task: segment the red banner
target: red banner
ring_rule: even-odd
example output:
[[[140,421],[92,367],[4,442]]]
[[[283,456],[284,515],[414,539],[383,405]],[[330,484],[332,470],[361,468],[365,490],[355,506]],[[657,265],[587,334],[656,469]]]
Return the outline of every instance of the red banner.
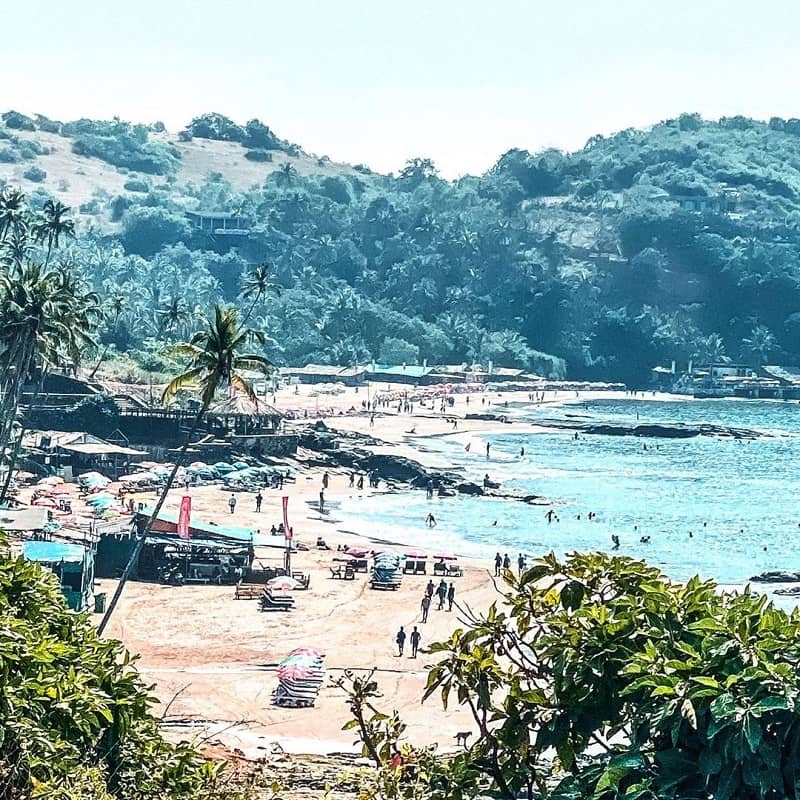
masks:
[[[191,496],[185,496],[182,498],[178,521],[178,534],[180,538],[186,539],[190,539],[189,529],[191,514]]]
[[[284,532],[285,537],[288,541],[292,539],[292,532],[289,526],[288,519],[288,506],[289,496],[283,496],[282,499],[283,516]]]

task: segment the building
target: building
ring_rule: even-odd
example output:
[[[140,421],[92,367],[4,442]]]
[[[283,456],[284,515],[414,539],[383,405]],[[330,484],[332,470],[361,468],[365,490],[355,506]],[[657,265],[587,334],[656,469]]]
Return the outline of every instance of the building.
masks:
[[[130,471],[130,464],[141,460],[145,456],[145,452],[128,447],[125,438],[120,434],[117,444],[85,432],[67,432],[50,430],[29,432],[24,438],[23,444],[32,459],[46,468],[62,472],[66,471],[74,475],[93,470],[115,478]]]
[[[335,383],[341,383],[347,386],[362,385],[365,381],[366,367],[343,367],[336,365],[307,364],[303,367],[282,367],[279,371],[280,375],[292,381],[304,384]]]
[[[670,195],[670,200],[678,203],[683,210],[704,213],[719,213],[726,214],[735,212],[738,200],[738,193],[735,189],[726,188],[714,195],[684,195],[674,194]]]
[[[34,541],[23,542],[23,558],[37,563],[53,572],[58,579],[68,607],[77,611],[83,611],[90,607],[93,596],[94,574],[94,553],[91,549],[79,544],[50,541]]]
[[[194,229],[205,232],[214,237],[221,237],[232,238],[249,236],[250,231],[244,219],[239,215],[226,212],[196,212],[190,211],[185,214]]]
[[[433,371],[433,367],[411,365],[391,366],[374,364],[367,368],[365,375],[366,379],[370,381],[400,384],[406,384],[417,385],[429,383],[429,377]]]

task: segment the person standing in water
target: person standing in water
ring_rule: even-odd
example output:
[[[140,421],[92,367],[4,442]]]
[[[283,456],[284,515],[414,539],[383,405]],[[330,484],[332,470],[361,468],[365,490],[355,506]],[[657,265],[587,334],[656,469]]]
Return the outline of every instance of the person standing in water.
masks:
[[[490,450],[491,446],[489,442],[487,442],[486,445],[486,458],[489,459],[490,455]]]

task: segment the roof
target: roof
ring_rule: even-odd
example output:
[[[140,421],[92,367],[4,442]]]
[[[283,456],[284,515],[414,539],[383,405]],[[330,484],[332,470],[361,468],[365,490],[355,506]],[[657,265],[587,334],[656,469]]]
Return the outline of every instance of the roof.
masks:
[[[308,364],[303,367],[289,367],[281,368],[280,373],[292,375],[325,375],[336,376],[345,368],[337,365]]]
[[[48,520],[47,508],[31,507],[28,508],[14,509],[4,509],[0,510],[0,529],[9,532],[21,532],[42,530],[45,526]]]
[[[90,443],[80,443],[58,444],[59,448],[64,450],[91,455],[145,455],[143,451],[102,442],[103,443]]]
[[[71,543],[44,541],[24,541],[23,546],[23,557],[29,560],[46,563],[66,562],[75,563],[83,563],[86,551],[83,546]]]
[[[433,367],[418,366],[414,365],[398,366],[387,366],[377,365],[369,370],[372,374],[392,376],[401,376],[422,377],[428,375],[433,371]]]
[[[211,219],[236,219],[241,217],[241,214],[236,214],[229,212],[199,211],[185,211],[186,215],[192,217]]]
[[[490,375],[511,376],[519,376],[524,374],[524,369],[495,367],[491,370]]]
[[[762,368],[767,374],[784,381],[791,383],[800,383],[800,367],[792,366],[787,366],[767,365]]]
[[[272,406],[261,400],[256,400],[255,402],[243,394],[237,393],[230,397],[216,403],[211,406],[208,412],[212,415],[261,416],[282,417],[282,413]]]
[[[218,545],[220,540],[226,539],[241,544],[258,543],[258,538],[254,529],[241,528],[224,525],[216,525],[199,521],[192,519],[189,526],[191,536],[194,540],[197,534],[206,535],[215,540]],[[177,525],[178,519],[178,513],[174,511],[161,509],[157,520]],[[138,514],[149,518],[152,508],[145,507]],[[177,534],[171,537],[169,532],[158,531],[155,535],[171,538],[175,538]]]

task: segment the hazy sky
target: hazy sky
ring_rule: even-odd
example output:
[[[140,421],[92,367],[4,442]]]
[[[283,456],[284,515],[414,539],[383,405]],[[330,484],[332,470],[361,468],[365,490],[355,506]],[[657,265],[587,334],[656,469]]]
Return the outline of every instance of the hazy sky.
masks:
[[[508,148],[581,147],[589,136],[652,123],[688,110],[705,115],[800,116],[800,70],[797,66],[800,8],[797,0],[410,0],[191,0],[39,0],[4,0],[2,14],[3,37],[0,46],[0,107],[43,113],[58,119],[119,116],[136,121],[161,120],[177,131],[194,115],[214,109],[242,122],[258,116],[278,133],[309,151],[387,171],[398,169],[408,157],[431,156],[446,177],[485,170]]]

